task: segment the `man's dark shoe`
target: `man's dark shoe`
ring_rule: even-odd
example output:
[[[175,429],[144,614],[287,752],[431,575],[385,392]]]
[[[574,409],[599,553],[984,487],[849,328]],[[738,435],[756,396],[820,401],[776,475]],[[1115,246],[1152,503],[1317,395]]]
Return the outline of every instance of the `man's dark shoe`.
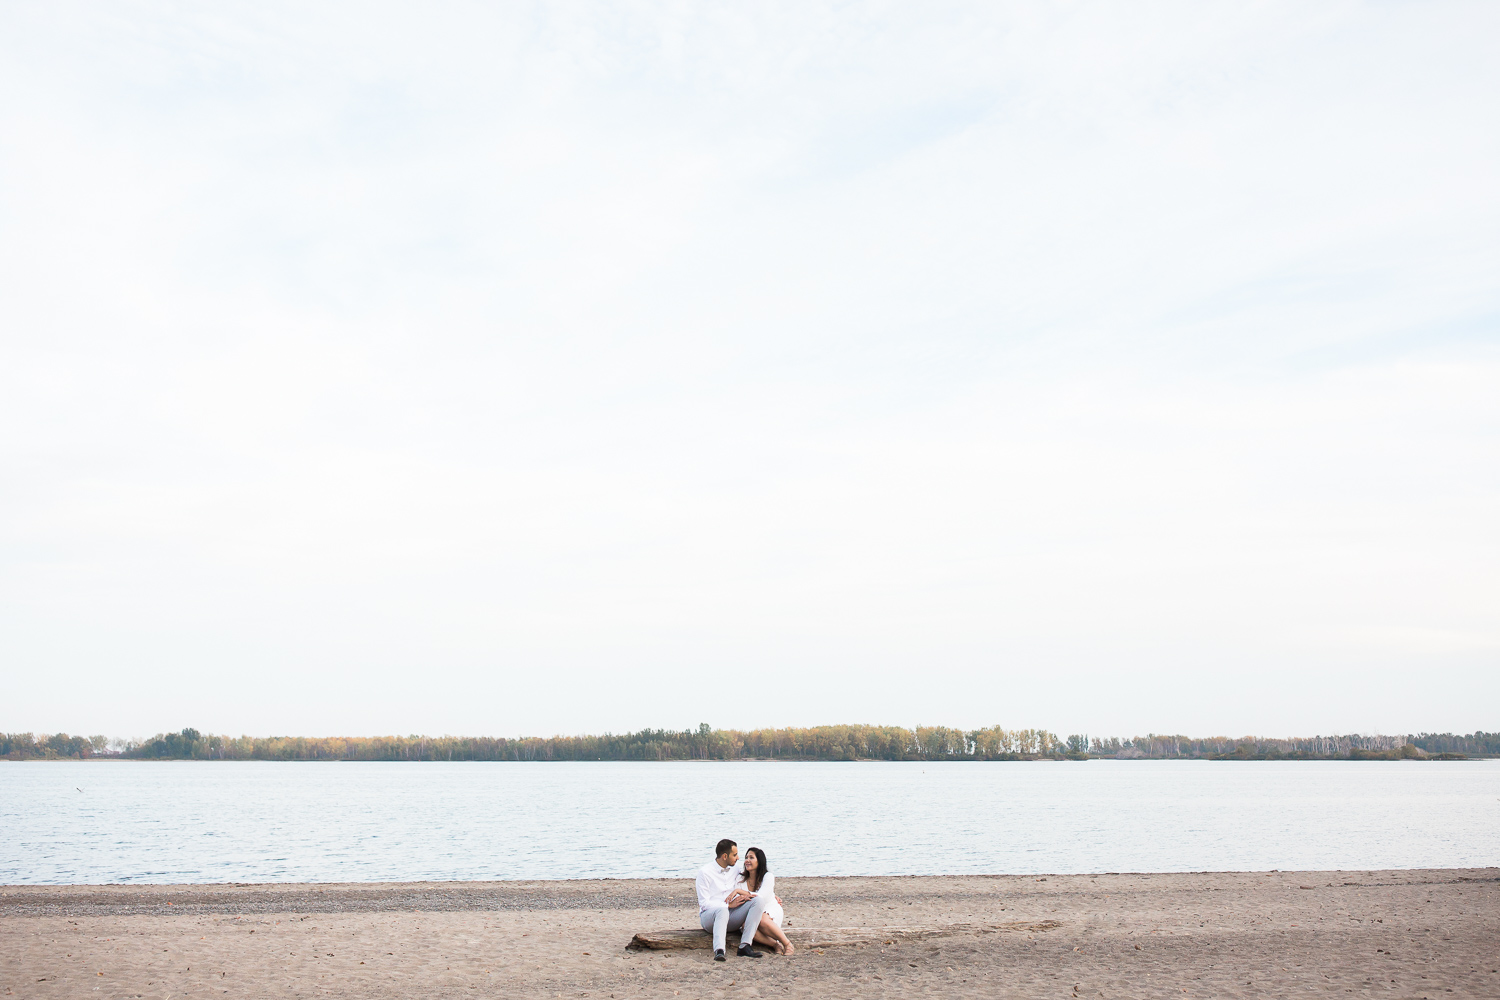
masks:
[[[717,961],[722,962],[726,960],[724,949],[717,949],[714,953],[714,960]]]
[[[736,952],[739,957],[744,957],[757,958],[762,957],[763,953],[746,944],[741,944]]]

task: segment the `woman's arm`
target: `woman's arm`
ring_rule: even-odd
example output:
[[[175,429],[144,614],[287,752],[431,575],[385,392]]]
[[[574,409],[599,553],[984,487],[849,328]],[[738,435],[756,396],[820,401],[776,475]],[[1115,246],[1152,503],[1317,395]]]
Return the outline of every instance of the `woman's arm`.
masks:
[[[732,908],[738,904],[746,901],[753,896],[742,874],[736,881],[731,891],[725,899],[726,904]]]

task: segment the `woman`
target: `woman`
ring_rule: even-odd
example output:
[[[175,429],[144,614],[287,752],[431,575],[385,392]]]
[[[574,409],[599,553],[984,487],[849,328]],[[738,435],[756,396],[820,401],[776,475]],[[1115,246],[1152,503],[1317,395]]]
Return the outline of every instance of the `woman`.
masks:
[[[774,892],[774,877],[770,872],[765,853],[759,847],[749,847],[745,853],[742,872],[735,886],[735,892],[743,895],[747,899],[751,896],[769,896],[771,899],[753,936],[754,942],[773,949],[777,954],[792,955],[796,949],[779,926],[785,916],[781,902]]]

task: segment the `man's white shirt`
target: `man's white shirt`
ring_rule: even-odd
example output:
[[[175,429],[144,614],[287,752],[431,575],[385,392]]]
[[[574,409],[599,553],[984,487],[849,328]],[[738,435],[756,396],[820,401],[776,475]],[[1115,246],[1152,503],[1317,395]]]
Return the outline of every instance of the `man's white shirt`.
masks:
[[[701,868],[695,881],[700,913],[712,906],[723,902],[732,891],[736,881],[743,869],[743,859],[728,868],[721,868],[716,859]]]

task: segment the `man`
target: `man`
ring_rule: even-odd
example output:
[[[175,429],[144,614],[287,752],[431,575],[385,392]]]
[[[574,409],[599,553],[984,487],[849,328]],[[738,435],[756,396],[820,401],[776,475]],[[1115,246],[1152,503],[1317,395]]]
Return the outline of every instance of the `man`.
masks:
[[[759,925],[769,899],[735,889],[735,882],[741,872],[737,843],[724,838],[716,846],[716,858],[699,870],[696,881],[701,927],[713,933],[714,961],[725,961],[727,931],[742,930],[741,941],[737,954],[741,957],[762,958],[762,953],[752,947],[754,931]]]

